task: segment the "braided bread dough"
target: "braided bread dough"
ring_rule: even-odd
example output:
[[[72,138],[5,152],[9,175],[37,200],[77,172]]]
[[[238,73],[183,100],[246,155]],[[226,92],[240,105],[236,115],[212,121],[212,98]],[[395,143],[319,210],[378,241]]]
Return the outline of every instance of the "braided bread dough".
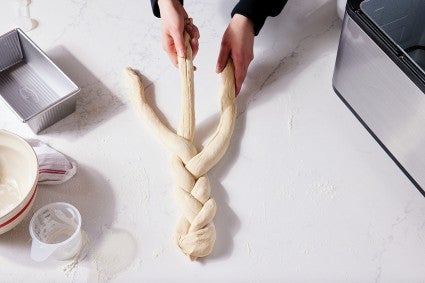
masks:
[[[236,114],[235,95],[234,67],[230,58],[221,75],[221,86],[220,90],[221,112],[220,121],[215,133],[202,151],[198,153],[193,143],[195,129],[194,92],[192,53],[189,42],[189,35],[185,33],[187,53],[187,59],[179,58],[179,67],[181,78],[181,109],[179,125],[176,134],[163,124],[147,102],[144,94],[144,90],[141,80],[135,71],[128,67],[125,71],[129,81],[132,102],[143,119],[164,144],[173,154],[171,161],[172,176],[176,185],[175,190],[175,197],[182,214],[176,230],[176,241],[179,248],[193,260],[199,257],[205,257],[212,251],[216,237],[215,227],[213,221],[216,211],[216,204],[211,195],[211,190],[207,172],[222,158],[228,147],[234,127]]]

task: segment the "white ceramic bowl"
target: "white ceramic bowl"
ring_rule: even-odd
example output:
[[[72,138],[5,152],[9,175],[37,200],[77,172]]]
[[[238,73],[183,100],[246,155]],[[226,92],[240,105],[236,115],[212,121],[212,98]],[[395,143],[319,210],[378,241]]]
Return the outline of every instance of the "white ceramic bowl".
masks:
[[[36,187],[38,179],[38,165],[37,158],[31,146],[25,140],[18,136],[4,130],[0,130],[0,234],[4,233],[13,228],[23,220],[30,210],[35,198],[36,192]]]

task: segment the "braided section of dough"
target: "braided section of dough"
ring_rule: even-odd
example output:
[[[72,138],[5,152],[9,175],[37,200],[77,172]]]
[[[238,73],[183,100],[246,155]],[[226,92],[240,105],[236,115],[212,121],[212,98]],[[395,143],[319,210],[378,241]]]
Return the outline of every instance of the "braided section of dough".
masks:
[[[135,71],[128,67],[125,71],[129,82],[132,102],[145,122],[168,149],[172,152],[171,165],[172,176],[175,183],[175,198],[182,214],[176,230],[176,242],[180,249],[193,260],[199,257],[205,257],[212,251],[216,237],[215,227],[213,221],[216,211],[216,204],[211,195],[211,190],[207,172],[222,158],[228,147],[234,127],[236,114],[235,95],[234,67],[231,59],[221,74],[221,86],[220,91],[221,113],[220,121],[215,133],[202,151],[198,153],[193,143],[195,128],[193,71],[192,54],[189,42],[189,36],[185,33],[187,53],[187,59],[179,58],[179,67],[181,78],[181,109],[179,126],[176,134],[163,124],[147,102],[144,93],[144,88],[140,78]]]

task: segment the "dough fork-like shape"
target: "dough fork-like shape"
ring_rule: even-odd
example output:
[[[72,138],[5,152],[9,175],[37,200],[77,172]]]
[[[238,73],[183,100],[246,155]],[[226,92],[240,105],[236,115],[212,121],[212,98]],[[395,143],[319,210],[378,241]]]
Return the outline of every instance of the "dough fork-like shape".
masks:
[[[192,54],[189,42],[189,35],[185,33],[187,53],[187,59],[179,58],[179,68],[181,76],[181,109],[179,126],[176,133],[163,124],[146,100],[143,85],[140,78],[134,70],[128,67],[124,70],[129,82],[132,103],[145,122],[160,140],[172,153],[171,162],[172,177],[176,185],[174,192],[176,201],[182,214],[176,230],[176,242],[182,252],[189,256],[192,261],[199,257],[204,257],[211,253],[216,239],[216,231],[213,221],[216,211],[216,204],[211,195],[211,190],[207,172],[222,158],[228,147],[234,127],[236,114],[235,95],[234,67],[231,58],[221,74],[220,101],[221,105],[221,114],[220,121],[215,133],[202,151],[198,153],[193,143],[195,128],[194,95],[194,88]]]

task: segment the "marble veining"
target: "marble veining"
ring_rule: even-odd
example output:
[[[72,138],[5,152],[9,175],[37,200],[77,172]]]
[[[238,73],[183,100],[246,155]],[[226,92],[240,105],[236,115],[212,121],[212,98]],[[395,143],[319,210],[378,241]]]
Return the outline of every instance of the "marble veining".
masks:
[[[238,113],[234,135],[226,155],[210,173],[212,192],[218,206],[216,218],[217,238],[215,249],[208,258],[192,263],[180,254],[171,237],[179,215],[172,194],[172,180],[168,173],[168,155],[132,109],[122,71],[128,64],[142,73],[148,98],[171,127],[177,126],[180,82],[178,73],[162,50],[160,38],[160,20],[152,16],[149,1],[135,0],[120,1],[106,0],[35,0],[30,3],[31,15],[39,25],[27,34],[81,87],[76,112],[36,136],[62,152],[80,164],[78,174],[67,183],[54,187],[40,186],[33,210],[54,201],[67,201],[80,210],[89,241],[87,257],[73,262],[48,261],[38,265],[29,258],[30,238],[28,231],[29,218],[13,230],[0,236],[0,282],[17,282],[30,279],[34,282],[181,282],[303,282],[423,282],[425,278],[425,200],[333,92],[331,81],[341,26],[336,12],[337,0],[289,1],[281,15],[269,19],[255,42],[254,58],[238,101]],[[236,1],[204,1],[186,0],[184,4],[201,31],[200,50],[196,59],[195,85],[197,122],[195,143],[200,149],[215,128],[218,120],[218,77],[214,72],[221,39],[230,17],[230,12]],[[0,127],[29,139],[35,135],[0,101]],[[0,34],[15,28],[14,0],[3,0],[0,5]],[[122,252],[128,255],[125,261],[107,270],[117,252],[109,246],[121,239],[132,239]]]

